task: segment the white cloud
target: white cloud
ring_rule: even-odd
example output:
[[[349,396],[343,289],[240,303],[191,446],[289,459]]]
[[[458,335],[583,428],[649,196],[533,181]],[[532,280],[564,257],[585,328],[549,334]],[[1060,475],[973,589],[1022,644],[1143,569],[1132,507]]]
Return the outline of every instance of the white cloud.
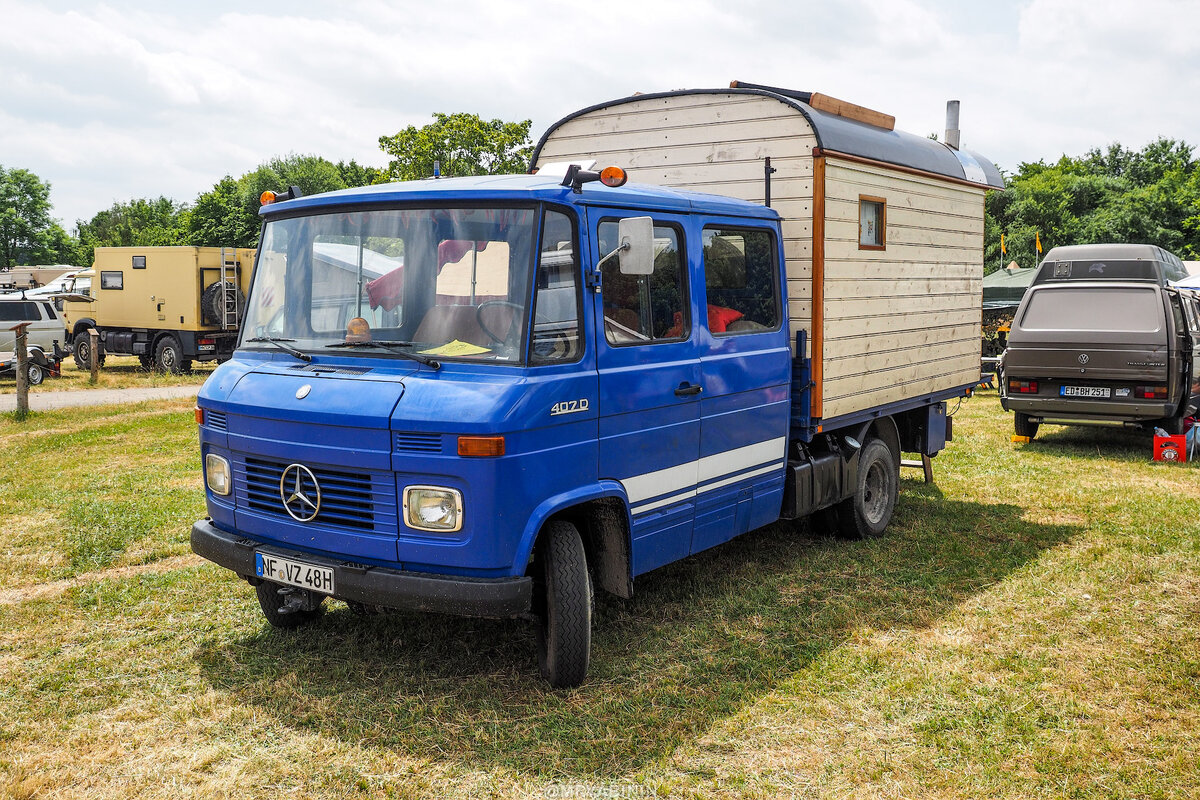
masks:
[[[535,137],[552,121],[578,108],[640,91],[724,86],[732,79],[824,92],[896,115],[900,128],[922,135],[943,130],[945,99],[961,99],[964,144],[1012,170],[1019,162],[1075,154],[1116,141],[1137,148],[1159,135],[1196,139],[1200,114],[1190,100],[1200,94],[1200,48],[1194,38],[1200,7],[1168,0],[1119,1],[1034,0],[974,6],[951,0],[850,0],[841,3],[746,0],[741,3],[615,0],[602,6],[547,2],[501,3],[478,0],[424,4],[361,0],[334,5],[309,1],[176,5],[147,2],[67,3],[0,0],[0,165],[26,167],[52,182],[56,214],[70,225],[119,200],[163,194],[188,202],[226,174],[239,175],[272,156],[295,151],[382,165],[377,139],[410,124],[425,124],[435,111],[467,111],[511,120],[532,119]]]

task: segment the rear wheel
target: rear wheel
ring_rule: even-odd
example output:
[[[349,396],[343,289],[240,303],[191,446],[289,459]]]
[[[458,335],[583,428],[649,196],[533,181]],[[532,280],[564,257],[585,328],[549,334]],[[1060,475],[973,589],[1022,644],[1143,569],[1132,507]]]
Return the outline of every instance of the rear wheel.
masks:
[[[891,519],[898,499],[899,470],[896,458],[886,444],[880,438],[870,438],[862,448],[859,454],[857,481],[854,495],[835,507],[838,531],[843,537],[863,539],[875,537],[883,533]]]
[[[591,582],[582,540],[575,526],[566,521],[552,521],[540,536],[535,564],[535,609],[538,619],[538,653],[541,676],[555,688],[570,688],[580,685],[586,676],[590,655],[591,621],[593,599]]]
[[[155,348],[155,366],[164,373],[178,374],[191,371],[191,360],[184,358],[179,340],[174,335],[168,335],[161,338]]]
[[[1014,412],[1014,430],[1016,435],[1026,437],[1032,439],[1036,436],[1040,423],[1032,420],[1029,415],[1024,414],[1020,412]]]
[[[255,587],[258,600],[263,613],[269,624],[276,628],[287,629],[296,628],[312,622],[323,613],[324,596],[298,587],[289,587],[265,581]]]

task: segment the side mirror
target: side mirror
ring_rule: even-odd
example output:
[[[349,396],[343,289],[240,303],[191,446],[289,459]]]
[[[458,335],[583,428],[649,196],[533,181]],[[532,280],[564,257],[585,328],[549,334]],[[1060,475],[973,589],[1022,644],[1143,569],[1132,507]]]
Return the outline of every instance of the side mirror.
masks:
[[[622,218],[619,222],[618,235],[620,242],[619,254],[620,272],[625,275],[652,275],[654,270],[654,249],[653,220],[649,217]]]

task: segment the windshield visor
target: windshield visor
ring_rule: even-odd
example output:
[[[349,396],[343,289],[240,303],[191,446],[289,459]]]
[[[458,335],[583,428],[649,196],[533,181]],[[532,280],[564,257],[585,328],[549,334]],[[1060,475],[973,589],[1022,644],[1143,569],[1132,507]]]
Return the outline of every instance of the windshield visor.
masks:
[[[450,208],[359,211],[269,221],[265,227],[243,329],[243,346],[270,348],[270,343],[251,341],[272,337],[305,352],[345,352],[352,348],[355,354],[397,358],[400,351],[441,359],[522,363],[537,217],[533,208]]]

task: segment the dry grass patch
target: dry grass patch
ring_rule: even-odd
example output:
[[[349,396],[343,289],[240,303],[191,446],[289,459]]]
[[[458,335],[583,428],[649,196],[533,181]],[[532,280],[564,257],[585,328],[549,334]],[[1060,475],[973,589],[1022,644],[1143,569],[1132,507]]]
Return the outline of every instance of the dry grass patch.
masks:
[[[196,363],[194,369],[189,373],[175,375],[142,368],[136,356],[107,356],[94,385],[90,380],[90,371],[79,370],[70,356],[62,362],[62,375],[58,378],[47,377],[41,385],[31,388],[31,392],[55,392],[98,388],[114,389],[202,384],[217,366],[215,362]],[[15,394],[15,377],[0,378],[0,394]]]
[[[85,461],[62,476],[109,474],[88,484],[33,477],[57,492],[55,505],[0,505],[0,530],[9,532],[21,515],[62,515],[62,530],[26,535],[15,566],[25,581],[78,578],[0,606],[0,797],[543,797],[547,796],[822,797],[1195,797],[1200,756],[1200,532],[1200,469],[1150,464],[1148,438],[1127,432],[1046,429],[1033,444],[1015,447],[993,394],[965,403],[956,422],[958,440],[935,462],[936,486],[904,475],[900,508],[887,536],[868,542],[834,542],[811,527],[779,524],[638,579],[634,601],[597,600],[593,672],[583,688],[551,692],[537,679],[529,625],[406,614],[360,619],[338,603],[310,630],[285,634],[265,626],[249,587],[219,569],[185,560],[115,573],[111,566],[186,550],[186,530],[203,509],[190,404],[155,404],[163,413],[127,420],[111,409],[38,416],[22,428],[42,431],[30,453],[48,472],[68,449]],[[31,565],[38,550],[66,555],[60,574]],[[132,526],[115,524],[101,507],[118,504]],[[6,473],[0,491],[22,488]]]

